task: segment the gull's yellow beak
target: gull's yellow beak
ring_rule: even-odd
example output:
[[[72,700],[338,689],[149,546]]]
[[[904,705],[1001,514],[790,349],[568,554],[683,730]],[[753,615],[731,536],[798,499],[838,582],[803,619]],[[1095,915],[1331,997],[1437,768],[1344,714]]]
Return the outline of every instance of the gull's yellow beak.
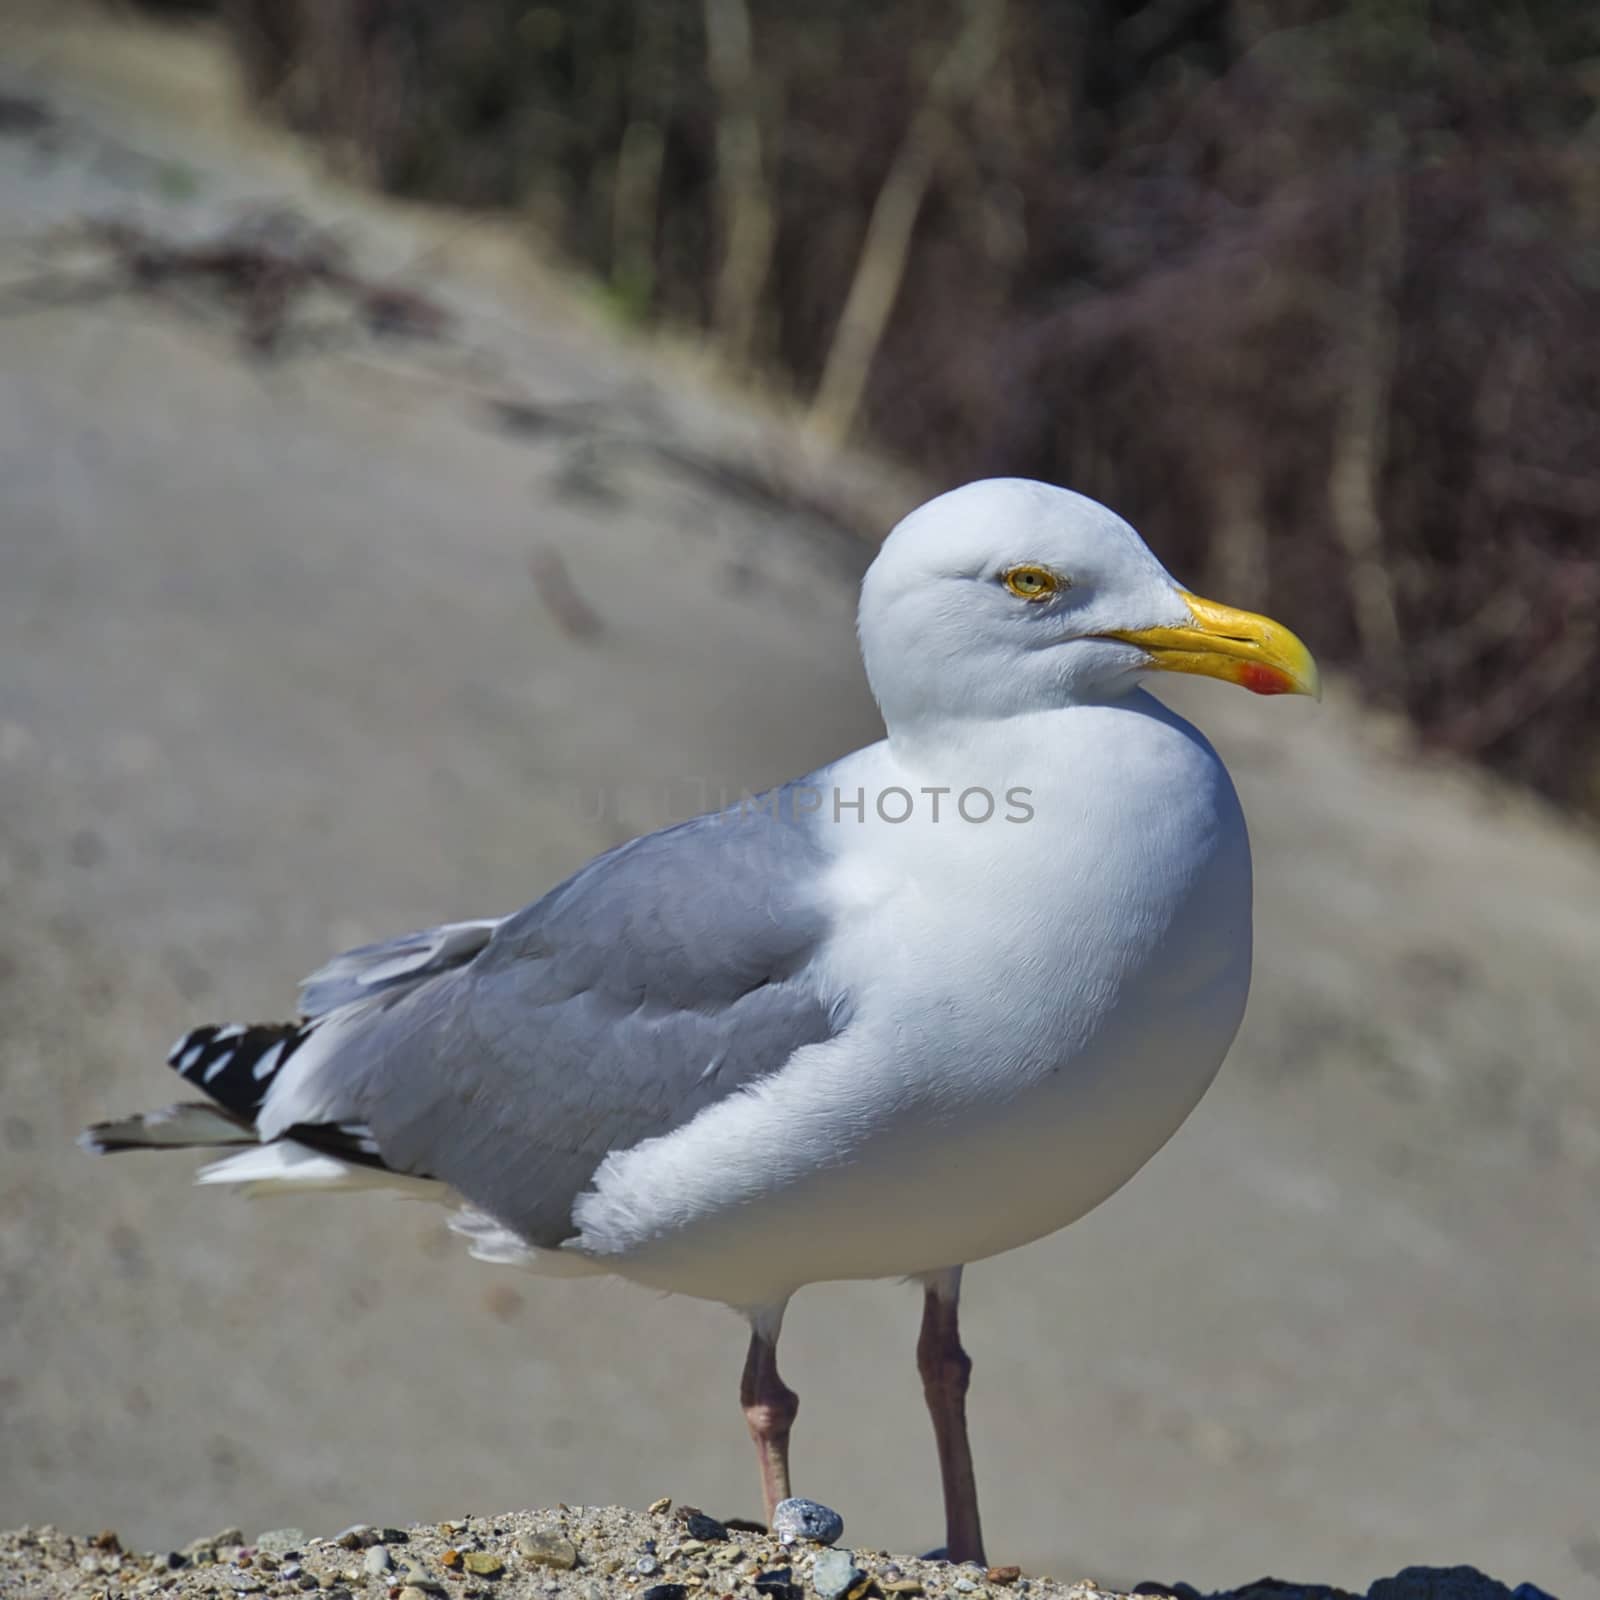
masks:
[[[1193,619],[1193,625],[1109,632],[1104,636],[1135,645],[1147,652],[1155,668],[1210,676],[1236,683],[1258,694],[1297,693],[1320,699],[1320,676],[1314,659],[1300,639],[1285,627],[1265,617],[1212,602],[1180,590]]]

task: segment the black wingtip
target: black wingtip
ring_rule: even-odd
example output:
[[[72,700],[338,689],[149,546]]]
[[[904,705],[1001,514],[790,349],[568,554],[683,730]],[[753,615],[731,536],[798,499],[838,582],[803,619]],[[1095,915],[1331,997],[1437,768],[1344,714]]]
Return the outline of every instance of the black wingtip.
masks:
[[[194,1029],[178,1041],[166,1059],[182,1078],[202,1089],[211,1099],[233,1114],[253,1120],[282,1069],[308,1036],[312,1025],[297,1023],[207,1025]]]

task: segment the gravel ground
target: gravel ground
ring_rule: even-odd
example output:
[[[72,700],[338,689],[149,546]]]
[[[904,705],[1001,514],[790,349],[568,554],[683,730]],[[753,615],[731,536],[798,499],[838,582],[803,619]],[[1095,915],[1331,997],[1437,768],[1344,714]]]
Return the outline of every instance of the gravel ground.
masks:
[[[113,1530],[78,1538],[47,1527],[0,1534],[0,1595],[7,1600],[128,1600],[148,1596],[221,1600],[247,1595],[296,1600],[303,1594],[326,1593],[330,1600],[543,1600],[554,1596],[576,1600],[684,1600],[697,1594],[729,1600],[1010,1600],[1126,1600],[1089,1577],[1069,1581],[1023,1573],[1017,1565],[983,1567],[896,1555],[886,1550],[782,1543],[754,1524],[729,1525],[663,1497],[645,1512],[576,1506],[487,1517],[471,1516],[406,1528],[360,1525],[323,1539],[296,1529],[271,1530],[248,1539],[239,1528],[226,1529],[169,1552],[125,1552]],[[1512,1591],[1469,1568],[1413,1570],[1373,1584],[1369,1600],[1513,1600]],[[1217,1596],[1215,1600],[1357,1600],[1345,1590],[1266,1579]],[[1201,1600],[1190,1584],[1146,1581],[1132,1592],[1161,1600]],[[1525,1585],[1514,1600],[1551,1599]]]

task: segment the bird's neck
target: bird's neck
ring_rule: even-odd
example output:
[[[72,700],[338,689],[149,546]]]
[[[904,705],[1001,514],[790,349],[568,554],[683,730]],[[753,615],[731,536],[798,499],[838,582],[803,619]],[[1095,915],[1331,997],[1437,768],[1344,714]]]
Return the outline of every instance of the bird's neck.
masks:
[[[1136,737],[1142,725],[1152,719],[1169,725],[1182,720],[1147,692],[1137,689],[1110,701],[1072,702],[1018,712],[1009,716],[976,718],[925,716],[896,722],[888,731],[888,746],[895,761],[910,771],[933,775],[955,771],[997,771],[1026,758],[1031,767],[1056,752],[1066,761],[1081,737],[1092,737],[1098,742],[1115,739],[1119,733]]]

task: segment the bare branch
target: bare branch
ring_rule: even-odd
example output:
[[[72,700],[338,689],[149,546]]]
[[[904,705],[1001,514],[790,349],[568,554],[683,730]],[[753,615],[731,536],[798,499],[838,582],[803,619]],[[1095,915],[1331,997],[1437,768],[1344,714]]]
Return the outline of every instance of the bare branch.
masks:
[[[717,283],[713,324],[725,361],[737,371],[749,365],[776,231],[775,215],[764,170],[750,19],[746,0],[704,0],[709,74],[720,103],[716,135],[717,171],[725,237],[723,260]]]
[[[1336,423],[1328,489],[1332,525],[1346,557],[1351,602],[1363,663],[1382,680],[1391,679],[1401,659],[1401,639],[1393,580],[1387,564],[1380,510],[1380,478],[1387,449],[1388,416],[1397,342],[1393,304],[1404,242],[1403,179],[1393,174],[1377,182],[1368,207],[1366,248],[1357,307],[1346,331],[1350,378],[1345,405]]]
[[[848,437],[858,413],[871,369],[904,278],[915,226],[929,183],[953,129],[953,115],[984,81],[996,59],[1002,39],[1006,0],[968,0],[964,25],[929,82],[924,99],[894,157],[871,212],[862,249],[811,410],[811,423],[824,442],[836,445]]]

